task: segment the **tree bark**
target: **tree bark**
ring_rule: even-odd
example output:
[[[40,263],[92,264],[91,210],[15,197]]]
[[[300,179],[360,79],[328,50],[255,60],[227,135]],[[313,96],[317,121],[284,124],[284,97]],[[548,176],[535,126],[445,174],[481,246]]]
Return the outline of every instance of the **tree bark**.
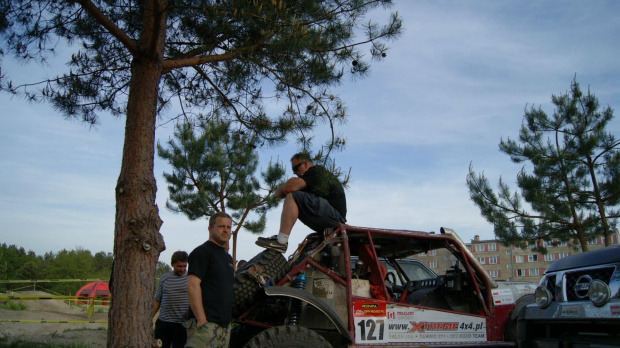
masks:
[[[155,284],[156,266],[160,252],[165,249],[163,238],[159,232],[162,223],[156,203],[156,181],[154,175],[155,132],[158,90],[163,68],[163,44],[165,37],[165,9],[168,2],[153,0],[145,3],[144,24],[137,53],[133,58],[127,109],[124,148],[121,169],[116,188],[116,211],[114,249],[114,260],[112,299],[109,315],[107,346],[111,348],[126,347],[149,347],[154,345],[150,314]]]
[[[586,155],[586,160],[593,188],[593,193],[594,197],[601,221],[603,229],[604,240],[604,244],[606,247],[611,245],[611,231],[608,223],[604,204],[599,187],[596,175],[595,169],[595,164],[590,155]]]

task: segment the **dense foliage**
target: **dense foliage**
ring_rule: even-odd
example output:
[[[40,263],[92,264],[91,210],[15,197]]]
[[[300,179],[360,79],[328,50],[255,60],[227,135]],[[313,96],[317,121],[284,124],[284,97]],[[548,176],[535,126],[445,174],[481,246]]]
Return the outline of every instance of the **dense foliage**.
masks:
[[[2,243],[0,247],[0,280],[46,280],[69,279],[97,279],[107,281],[111,276],[113,256],[110,252],[99,251],[93,255],[91,251],[80,248],[68,251],[64,249],[56,253],[48,252],[43,255],[37,255],[32,251],[27,251],[22,247]],[[44,282],[29,283],[0,283],[0,291],[27,289],[30,290],[34,288],[44,290],[63,295],[74,295],[79,288],[84,285],[84,282]],[[171,270],[170,266],[163,262],[158,261],[157,272],[158,276]]]
[[[348,118],[345,104],[331,88],[338,86],[344,77],[361,78],[367,75],[371,61],[384,59],[389,51],[385,43],[398,37],[402,30],[401,19],[394,12],[382,25],[370,20],[369,10],[391,7],[391,0],[303,1],[279,1],[213,0],[191,1],[46,1],[18,0],[7,2],[4,10],[0,10],[0,36],[6,37],[6,45],[0,45],[0,58],[4,53],[24,62],[44,62],[61,48],[58,39],[65,39],[74,53],[68,63],[70,71],[32,83],[15,82],[6,72],[0,82],[0,90],[22,95],[33,101],[46,100],[65,115],[92,124],[99,124],[102,111],[121,116],[128,114],[127,98],[136,64],[143,64],[147,60],[161,60],[160,83],[157,89],[157,111],[163,117],[168,106],[181,107],[183,116],[197,119],[216,114],[228,118],[238,128],[253,132],[267,143],[282,143],[289,134],[297,135],[304,148],[312,146],[313,130],[320,124],[328,123],[332,133],[320,140],[326,140],[323,159],[327,159],[331,150],[344,147],[344,140],[333,129]],[[158,15],[149,17],[150,10]]]

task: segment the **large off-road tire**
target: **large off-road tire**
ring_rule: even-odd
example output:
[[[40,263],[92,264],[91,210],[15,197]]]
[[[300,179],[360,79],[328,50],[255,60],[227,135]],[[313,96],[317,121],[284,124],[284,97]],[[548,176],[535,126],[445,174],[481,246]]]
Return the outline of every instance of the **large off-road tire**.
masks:
[[[284,326],[278,326],[263,331],[251,339],[243,348],[332,348],[332,345],[323,337],[317,333],[311,330],[301,326],[293,326],[288,325]]]
[[[508,342],[508,341],[515,342],[517,341],[517,327],[519,314],[524,310],[526,306],[530,304],[535,303],[535,298],[534,294],[525,295],[518,299],[515,305],[511,311],[506,323],[504,340]]]
[[[263,330],[263,328],[256,327],[247,325],[240,324],[233,329],[230,336],[229,348],[243,348],[244,346],[250,339]]]
[[[282,254],[273,250],[266,249],[247,262],[245,265],[236,272],[233,287],[233,305],[232,312],[233,318],[237,318],[247,310],[256,300],[256,295],[260,287],[256,280],[252,279],[249,275],[243,272],[250,266],[256,264],[271,278],[274,283],[281,279],[285,275],[288,270],[288,263]]]

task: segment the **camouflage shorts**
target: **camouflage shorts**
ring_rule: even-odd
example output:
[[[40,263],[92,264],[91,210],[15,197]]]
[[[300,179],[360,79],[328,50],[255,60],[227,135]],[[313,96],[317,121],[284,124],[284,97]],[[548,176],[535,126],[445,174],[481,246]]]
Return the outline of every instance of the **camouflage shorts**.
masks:
[[[208,347],[221,348],[228,348],[230,337],[231,326],[230,323],[227,327],[223,327],[216,323],[208,322],[197,328],[196,325],[197,323],[195,317],[186,321],[185,325],[187,330],[187,342],[185,347],[198,348]]]

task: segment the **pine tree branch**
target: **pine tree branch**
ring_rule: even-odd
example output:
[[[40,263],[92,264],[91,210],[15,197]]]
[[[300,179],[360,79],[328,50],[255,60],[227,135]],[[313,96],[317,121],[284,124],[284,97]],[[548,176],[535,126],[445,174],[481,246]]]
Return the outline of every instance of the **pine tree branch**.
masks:
[[[163,65],[164,73],[168,72],[173,69],[195,66],[207,63],[211,63],[231,60],[239,56],[244,53],[253,51],[264,45],[265,41],[269,39],[272,35],[268,33],[255,43],[251,45],[238,48],[222,54],[209,55],[205,56],[201,55],[196,55],[205,51],[205,48],[195,49],[187,53],[185,57],[169,59],[165,59]]]
[[[136,42],[126,35],[119,27],[100,11],[100,9],[89,0],[74,0],[78,3],[100,24],[112,35],[117,38],[130,53],[135,56],[138,50],[138,46]]]

